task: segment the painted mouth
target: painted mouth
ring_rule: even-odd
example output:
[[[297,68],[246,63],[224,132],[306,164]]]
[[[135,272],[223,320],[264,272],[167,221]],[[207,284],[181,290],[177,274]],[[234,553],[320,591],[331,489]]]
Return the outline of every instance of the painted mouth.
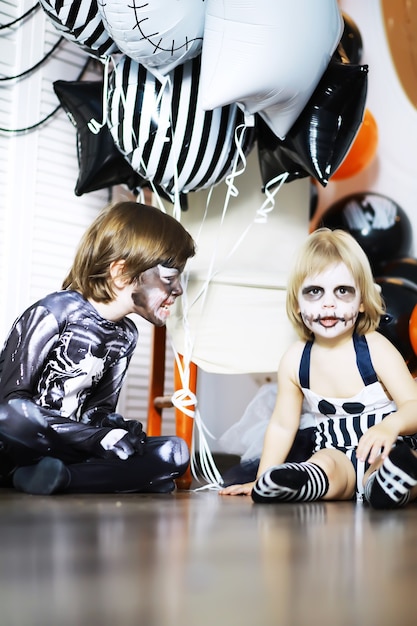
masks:
[[[342,319],[337,317],[320,317],[315,320],[315,322],[327,328],[331,328],[335,326],[340,322],[342,321],[346,321]]]
[[[163,303],[160,307],[161,312],[165,315],[170,315],[171,311],[171,308],[175,302],[175,300],[171,301],[167,301]]]

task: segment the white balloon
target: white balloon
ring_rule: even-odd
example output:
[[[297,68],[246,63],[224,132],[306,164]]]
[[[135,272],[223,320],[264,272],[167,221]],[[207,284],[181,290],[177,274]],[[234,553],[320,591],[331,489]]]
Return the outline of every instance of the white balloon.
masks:
[[[201,52],[204,27],[206,0],[167,0],[150,0],[146,2],[132,2],[132,0],[103,0],[98,3],[99,9],[108,32],[119,48],[127,56],[144,66],[149,70],[155,70],[164,75],[180,64],[194,57]]]
[[[341,38],[343,31],[343,19],[336,0],[208,0],[207,4],[202,53],[201,84],[202,106],[208,110],[234,102],[238,102],[247,114],[259,113],[278,137],[283,139],[307,103],[324,72]]]

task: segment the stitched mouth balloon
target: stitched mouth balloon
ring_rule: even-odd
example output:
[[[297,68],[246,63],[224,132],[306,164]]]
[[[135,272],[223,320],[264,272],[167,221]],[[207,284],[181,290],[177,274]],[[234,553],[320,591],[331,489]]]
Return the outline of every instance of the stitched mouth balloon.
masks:
[[[137,2],[130,0],[99,0],[98,8],[109,33],[122,52],[151,71],[155,70],[161,74],[166,74],[182,63],[198,55],[201,51],[203,38],[206,4],[204,0],[177,0],[168,3],[164,0],[153,0]]]

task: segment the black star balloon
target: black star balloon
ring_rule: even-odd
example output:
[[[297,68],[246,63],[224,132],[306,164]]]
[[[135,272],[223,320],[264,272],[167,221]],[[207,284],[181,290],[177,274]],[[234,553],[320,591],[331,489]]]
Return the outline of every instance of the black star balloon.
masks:
[[[363,44],[361,34],[356,24],[349,15],[342,12],[342,15],[344,23],[344,30],[339,44],[333,57],[345,63],[360,64],[361,62],[363,50]]]
[[[262,180],[264,185],[282,173],[288,172],[287,182],[307,176],[313,176],[322,186],[326,186],[331,176],[337,169],[346,155],[362,122],[366,100],[368,67],[364,65],[354,65],[332,60],[326,70],[308,103],[283,140],[279,139],[265,123],[257,119],[258,143],[258,153]]]
[[[79,168],[79,173],[74,192],[78,196],[90,192],[120,184],[125,184],[132,190],[145,186],[146,182],[139,174],[135,172],[118,149],[106,125],[102,126],[97,133],[92,132],[89,127],[90,120],[95,120],[100,124],[103,116],[103,83],[98,81],[79,81],[69,82],[60,80],[53,83],[55,92],[68,117],[77,130],[77,149]]]

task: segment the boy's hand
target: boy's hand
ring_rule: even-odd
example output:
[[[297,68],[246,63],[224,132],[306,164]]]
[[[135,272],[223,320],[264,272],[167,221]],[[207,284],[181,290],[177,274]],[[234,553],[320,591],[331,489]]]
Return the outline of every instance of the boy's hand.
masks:
[[[125,420],[122,415],[115,413],[110,413],[101,421],[101,426],[113,428],[104,438],[101,442],[103,448],[114,453],[120,458],[124,460],[135,453],[141,455],[144,453],[146,440],[147,436],[143,429],[142,423],[137,420]],[[119,433],[120,437],[116,434],[111,435],[110,433]],[[109,447],[105,447],[108,441]]]
[[[113,428],[123,429],[127,431],[136,437],[141,438],[146,439],[146,434],[143,430],[143,426],[141,422],[137,420],[133,419],[129,420],[125,420],[120,414],[116,413],[111,413],[105,418],[105,422],[102,423],[103,426],[109,426]]]
[[[134,454],[143,454],[145,446],[144,445],[145,441],[141,438],[137,437],[131,433],[123,429],[111,429],[100,442],[103,449],[115,455],[122,460],[125,460]]]

